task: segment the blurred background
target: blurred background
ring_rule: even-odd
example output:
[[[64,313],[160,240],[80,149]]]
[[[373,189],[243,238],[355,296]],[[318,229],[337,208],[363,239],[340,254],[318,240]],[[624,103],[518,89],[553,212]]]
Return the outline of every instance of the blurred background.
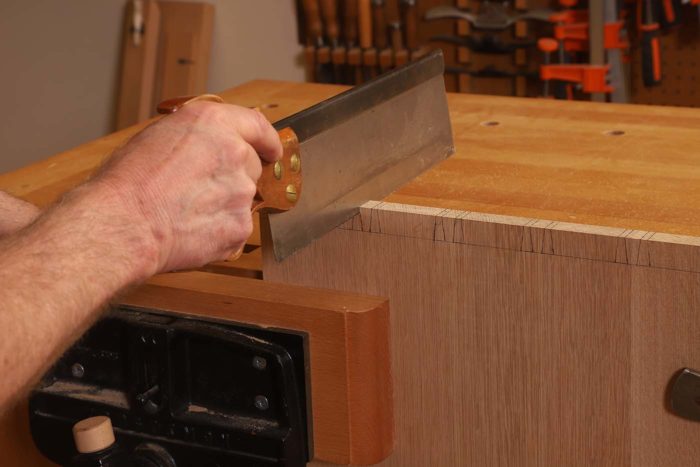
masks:
[[[446,65],[445,80],[447,91],[505,96],[657,105],[700,106],[700,0],[168,0],[0,0],[0,52],[3,62],[0,84],[3,116],[0,128],[0,172],[12,170],[148,118],[160,100],[176,96],[221,91],[256,78],[356,85],[420,57],[436,47],[443,50]]]
[[[120,69],[123,58],[125,21],[131,6],[127,0],[0,0],[0,55],[2,59],[0,78],[0,97],[2,104],[0,123],[0,172],[12,170],[115,131],[121,78]],[[212,9],[210,34],[211,42],[205,79],[206,91],[216,92],[259,77],[300,82],[305,78],[295,16],[294,0],[207,0]]]

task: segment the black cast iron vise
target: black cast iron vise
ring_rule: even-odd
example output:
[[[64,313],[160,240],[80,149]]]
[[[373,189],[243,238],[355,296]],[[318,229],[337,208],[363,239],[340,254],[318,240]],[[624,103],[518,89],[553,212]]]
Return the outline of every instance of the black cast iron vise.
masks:
[[[35,444],[46,458],[65,466],[76,454],[72,436],[72,426],[82,419],[102,415],[111,418],[117,444],[138,458],[133,464],[157,467],[304,466],[311,454],[306,375],[306,335],[291,331],[258,328],[120,306],[114,309],[70,348],[45,376],[30,398],[30,425]]]

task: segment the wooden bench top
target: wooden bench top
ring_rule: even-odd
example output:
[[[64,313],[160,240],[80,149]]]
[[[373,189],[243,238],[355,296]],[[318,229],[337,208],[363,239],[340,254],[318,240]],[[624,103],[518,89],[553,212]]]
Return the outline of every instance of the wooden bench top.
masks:
[[[561,221],[700,236],[700,109],[586,103],[459,94],[451,94],[449,100],[457,154],[406,185],[385,199],[393,202]],[[140,125],[99,139],[13,172],[0,175],[0,188],[42,206],[48,204],[63,192],[85,179],[115,147],[144,125]],[[268,118],[274,121],[342,91],[342,86],[256,80],[221,93],[227,101],[241,105],[261,107]]]

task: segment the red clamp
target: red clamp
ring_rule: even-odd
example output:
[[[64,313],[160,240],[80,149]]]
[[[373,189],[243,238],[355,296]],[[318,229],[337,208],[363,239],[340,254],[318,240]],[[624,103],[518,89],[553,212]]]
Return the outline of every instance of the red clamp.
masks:
[[[607,74],[609,67],[608,65],[562,64],[555,64],[553,65],[542,65],[540,69],[540,76],[542,80],[556,80],[582,84],[582,92],[591,93],[608,93],[613,91],[613,87],[607,84]]]
[[[584,9],[580,10],[575,10],[569,9],[553,13],[549,16],[548,20],[553,23],[568,24],[575,23],[588,22],[588,10]]]
[[[588,50],[589,30],[589,26],[588,22],[583,22],[579,23],[575,23],[559,24],[554,27],[554,35],[557,40],[563,41],[565,50],[572,52],[576,52]],[[629,42],[621,38],[621,34],[624,24],[623,20],[604,24],[604,49],[625,49],[629,47]]]

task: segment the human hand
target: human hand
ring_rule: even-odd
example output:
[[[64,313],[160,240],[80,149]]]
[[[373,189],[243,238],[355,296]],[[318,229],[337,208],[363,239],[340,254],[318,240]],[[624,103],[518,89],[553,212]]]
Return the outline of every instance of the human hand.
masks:
[[[206,102],[194,102],[148,127],[115,152],[93,183],[108,187],[117,194],[124,208],[131,212],[134,222],[143,222],[157,247],[157,263],[154,272],[197,267],[212,261],[224,259],[240,249],[252,232],[251,206],[261,172],[261,158],[271,163],[282,157],[282,146],[276,131],[259,112],[238,106]]]

